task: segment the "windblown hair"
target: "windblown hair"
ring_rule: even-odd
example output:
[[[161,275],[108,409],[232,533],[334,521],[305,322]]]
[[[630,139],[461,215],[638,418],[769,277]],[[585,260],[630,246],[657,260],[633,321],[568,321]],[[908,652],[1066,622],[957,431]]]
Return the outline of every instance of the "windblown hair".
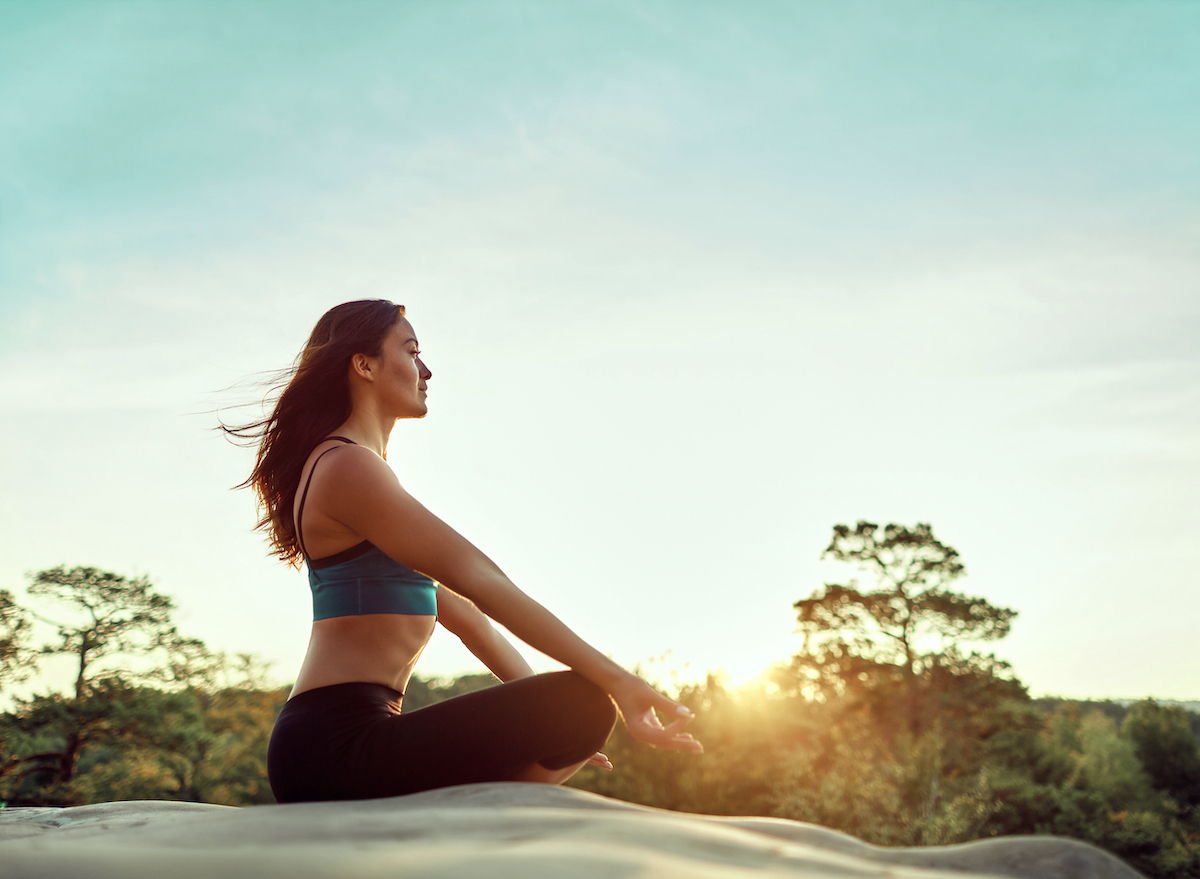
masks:
[[[404,307],[385,300],[359,300],[338,305],[322,315],[292,368],[285,371],[274,389],[280,392],[269,417],[239,426],[219,425],[225,435],[257,444],[256,464],[249,477],[236,487],[250,487],[257,496],[260,518],[255,527],[267,533],[273,554],[292,565],[299,565],[302,556],[293,515],[294,501],[303,467],[313,448],[351,415],[348,371],[353,354],[380,355],[384,338],[405,313]]]

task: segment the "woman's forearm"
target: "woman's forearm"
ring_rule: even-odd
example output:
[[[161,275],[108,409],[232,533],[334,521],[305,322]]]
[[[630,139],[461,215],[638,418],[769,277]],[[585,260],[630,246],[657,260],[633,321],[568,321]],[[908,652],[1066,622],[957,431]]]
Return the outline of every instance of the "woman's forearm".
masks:
[[[685,729],[692,716],[688,709],[670,699],[593,648],[544,607],[521,591],[489,560],[477,553],[482,563],[462,566],[445,578],[449,590],[470,600],[477,611],[502,624],[518,638],[585,677],[611,696],[633,739],[659,747],[700,753],[704,749]],[[671,720],[665,727],[657,712],[661,712]]]
[[[480,588],[470,590],[474,601],[485,614],[503,625],[519,639],[584,676],[607,692],[612,693],[622,681],[629,677],[629,673],[586,642],[543,606],[517,588],[507,577],[498,571],[488,577],[489,582]]]
[[[517,649],[485,617],[478,629],[468,638],[463,639],[464,644],[496,677],[505,682],[533,675],[534,671]]]

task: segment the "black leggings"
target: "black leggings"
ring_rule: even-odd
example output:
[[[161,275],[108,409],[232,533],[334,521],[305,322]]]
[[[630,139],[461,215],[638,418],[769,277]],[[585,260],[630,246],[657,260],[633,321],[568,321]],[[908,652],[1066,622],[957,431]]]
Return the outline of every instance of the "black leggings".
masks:
[[[615,723],[615,706],[603,691],[575,672],[557,672],[533,676],[464,695],[403,715],[399,714],[400,693],[384,685],[365,683],[346,683],[305,691],[287,702],[277,720],[268,747],[268,777],[278,802],[361,799],[393,796],[452,785],[508,780],[535,763],[549,770],[562,769],[585,760],[603,746]]]

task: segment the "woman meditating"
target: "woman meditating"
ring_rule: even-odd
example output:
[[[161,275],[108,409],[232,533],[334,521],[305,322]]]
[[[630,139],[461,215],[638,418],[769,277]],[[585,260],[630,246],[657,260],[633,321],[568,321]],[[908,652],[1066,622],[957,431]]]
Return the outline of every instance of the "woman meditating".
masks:
[[[429,370],[421,359],[417,337],[401,305],[373,300],[344,303],[319,319],[270,417],[245,427],[225,428],[230,434],[259,441],[256,465],[246,484],[256,492],[263,514],[258,527],[268,532],[275,555],[291,563],[307,562],[315,616],[308,651],[290,696],[275,725],[268,749],[269,784],[280,802],[386,797],[464,783],[499,781],[563,782],[586,763],[612,769],[600,751],[619,712],[634,739],[658,747],[701,753],[701,745],[685,731],[691,713],[593,649],[551,613],[516,587],[488,557],[409,495],[385,461],[389,435],[397,419],[425,417]],[[503,684],[401,715],[402,695],[420,654],[440,621],[501,680]],[[492,619],[571,670],[535,675],[524,659],[491,624]],[[671,718],[664,728],[655,710]]]

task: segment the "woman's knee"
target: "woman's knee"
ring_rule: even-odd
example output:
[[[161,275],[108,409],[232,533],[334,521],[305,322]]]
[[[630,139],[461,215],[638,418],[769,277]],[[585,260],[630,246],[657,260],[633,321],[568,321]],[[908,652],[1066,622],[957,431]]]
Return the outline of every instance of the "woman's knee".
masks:
[[[602,743],[611,732],[616,722],[616,708],[611,698],[601,688],[574,671],[552,673],[557,679],[554,684],[559,691],[558,697],[570,707],[572,714],[579,718],[584,726],[596,730]]]

